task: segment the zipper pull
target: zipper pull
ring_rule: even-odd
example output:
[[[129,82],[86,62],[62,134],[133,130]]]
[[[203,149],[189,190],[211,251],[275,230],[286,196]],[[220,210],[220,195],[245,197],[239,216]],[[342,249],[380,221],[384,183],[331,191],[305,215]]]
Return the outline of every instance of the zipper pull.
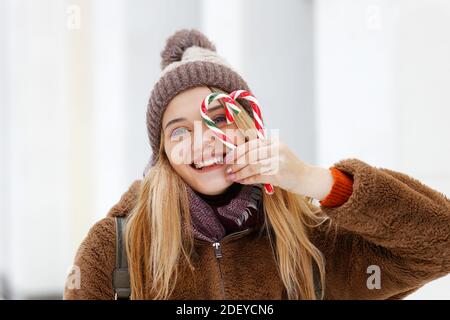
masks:
[[[218,259],[222,258],[222,255],[221,246],[220,242],[215,242],[214,241],[213,246],[215,249],[215,257]]]

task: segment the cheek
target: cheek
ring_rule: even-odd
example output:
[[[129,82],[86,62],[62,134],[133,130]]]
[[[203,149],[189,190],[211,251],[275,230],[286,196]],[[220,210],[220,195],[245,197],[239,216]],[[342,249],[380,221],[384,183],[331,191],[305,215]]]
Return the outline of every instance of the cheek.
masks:
[[[177,166],[188,165],[192,163],[191,145],[190,141],[185,140],[177,142],[173,142],[169,141],[165,142],[165,152],[169,161],[173,166]]]
[[[184,179],[188,178],[190,175],[188,166],[184,164],[181,164],[171,163],[171,165],[173,169],[178,175]]]
[[[177,174],[183,178],[187,178],[186,177],[189,173],[189,169],[187,165],[186,166],[185,161],[183,157],[178,150],[174,146],[169,143],[165,147],[165,152],[169,161],[169,162],[173,169]]]

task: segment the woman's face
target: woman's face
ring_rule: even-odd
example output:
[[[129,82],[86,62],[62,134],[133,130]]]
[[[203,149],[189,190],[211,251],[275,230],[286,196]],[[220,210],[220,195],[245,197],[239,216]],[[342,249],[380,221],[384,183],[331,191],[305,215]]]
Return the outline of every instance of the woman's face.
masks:
[[[233,183],[226,179],[226,165],[221,163],[228,150],[203,123],[200,113],[200,106],[204,98],[212,92],[206,87],[196,87],[182,92],[173,98],[169,104],[163,116],[162,125],[165,152],[172,166],[178,175],[191,187],[198,192],[210,195],[221,194]],[[240,136],[235,123],[227,125],[224,109],[218,100],[210,103],[208,114],[218,127],[236,140],[236,135]]]

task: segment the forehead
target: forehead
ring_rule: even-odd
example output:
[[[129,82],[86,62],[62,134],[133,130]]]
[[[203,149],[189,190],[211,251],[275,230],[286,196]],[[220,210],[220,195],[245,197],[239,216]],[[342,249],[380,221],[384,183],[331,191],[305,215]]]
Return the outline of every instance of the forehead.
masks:
[[[200,119],[200,107],[203,99],[211,93],[211,90],[207,87],[196,87],[184,91],[178,94],[171,100],[166,109],[163,116],[163,126],[169,121],[174,118],[183,117],[189,119]],[[214,105],[219,104],[219,102],[216,102],[210,105]]]

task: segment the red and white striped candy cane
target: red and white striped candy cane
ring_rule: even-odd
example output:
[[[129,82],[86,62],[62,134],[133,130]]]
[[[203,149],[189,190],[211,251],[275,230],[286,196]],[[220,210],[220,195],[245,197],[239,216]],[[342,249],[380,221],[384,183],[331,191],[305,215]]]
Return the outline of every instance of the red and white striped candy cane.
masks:
[[[216,100],[222,100],[225,105],[225,112],[228,124],[234,122],[234,115],[238,114],[241,111],[236,103],[236,98],[243,98],[249,101],[252,107],[254,118],[254,122],[260,139],[265,139],[265,132],[260,109],[259,104],[254,96],[253,96],[247,91],[243,90],[239,90],[232,93],[232,95],[228,95],[221,93],[210,93],[202,102],[200,112],[203,120],[208,128],[211,129],[221,142],[231,149],[233,150],[237,147],[232,141],[222,130],[218,128],[214,121],[208,116],[208,108],[211,103]],[[264,186],[266,193],[270,195],[274,193],[273,185],[269,184],[265,184]]]
[[[257,134],[259,139],[263,140],[266,138],[266,134],[263,121],[260,107],[258,102],[256,98],[249,92],[245,90],[237,90],[230,93],[230,97],[235,101],[240,98],[249,101],[253,112],[253,117],[255,126],[257,130]],[[271,184],[265,184],[264,187],[267,194],[274,194],[274,189]]]
[[[234,115],[239,113],[241,111],[234,101],[229,95],[215,92],[208,95],[203,101],[201,105],[201,115],[204,122],[208,128],[212,130],[214,134],[218,137],[218,139],[228,147],[232,149],[236,148],[232,141],[215,123],[208,115],[208,108],[211,103],[216,100],[222,100],[225,105],[225,112],[228,124],[234,122]]]
[[[263,121],[260,107],[258,102],[256,98],[249,92],[245,90],[236,90],[231,93],[230,96],[233,100],[236,100],[240,98],[249,101],[250,104],[253,112],[253,117],[255,126],[257,130],[258,138],[264,140],[266,136],[264,125]]]

